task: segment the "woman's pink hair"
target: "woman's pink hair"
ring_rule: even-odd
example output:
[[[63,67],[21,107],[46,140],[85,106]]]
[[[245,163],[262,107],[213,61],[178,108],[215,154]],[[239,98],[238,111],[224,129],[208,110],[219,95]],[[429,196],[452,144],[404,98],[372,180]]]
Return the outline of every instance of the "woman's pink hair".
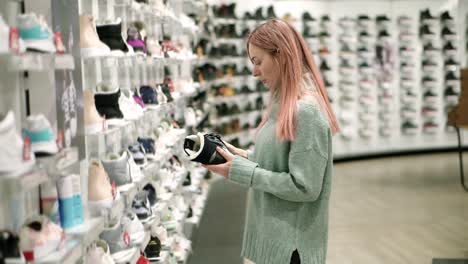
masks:
[[[318,103],[323,113],[327,118],[333,135],[339,131],[339,126],[334,113],[329,102],[322,77],[318,70],[308,46],[303,38],[292,25],[281,19],[271,19],[253,30],[247,39],[247,51],[250,59],[249,46],[251,44],[268,52],[272,56],[279,70],[280,81],[278,89],[271,89],[271,98],[276,98],[279,103],[278,121],[276,130],[278,138],[281,140],[293,141],[295,137],[296,120],[297,110],[297,101],[305,96],[313,96]],[[271,113],[272,100],[268,103],[267,110],[259,126],[260,129],[265,123]],[[305,74],[311,74],[310,78],[314,87],[304,87],[304,82]],[[316,92],[311,91],[309,90],[314,88]]]

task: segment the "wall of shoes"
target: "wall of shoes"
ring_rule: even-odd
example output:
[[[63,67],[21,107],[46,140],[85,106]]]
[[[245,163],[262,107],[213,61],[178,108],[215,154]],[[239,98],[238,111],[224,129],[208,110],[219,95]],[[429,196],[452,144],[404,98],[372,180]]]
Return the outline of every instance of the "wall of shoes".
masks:
[[[187,159],[182,147],[185,136],[203,129],[208,121],[206,87],[193,81],[193,61],[198,57],[191,51],[204,29],[198,26],[207,13],[204,1],[154,0],[98,0],[64,1],[59,0],[23,1],[12,0],[0,2],[0,93],[0,140],[4,143],[0,160],[0,263],[151,263],[186,263],[191,250],[191,237],[200,221],[209,191],[210,180],[206,170]]]
[[[324,78],[329,98],[341,124],[342,132],[335,140],[335,157],[340,158],[405,151],[426,150],[458,146],[454,128],[446,126],[447,112],[457,103],[460,92],[459,68],[466,65],[466,51],[467,47],[466,24],[468,14],[466,1],[383,1],[267,1],[260,6],[250,5],[246,0],[237,0],[215,5],[211,10],[223,19],[214,20],[230,24],[228,28],[219,28],[221,34],[230,34],[235,26],[238,36],[246,35],[249,29],[271,17],[286,18],[301,32],[308,42]],[[465,136],[464,145],[468,143]]]

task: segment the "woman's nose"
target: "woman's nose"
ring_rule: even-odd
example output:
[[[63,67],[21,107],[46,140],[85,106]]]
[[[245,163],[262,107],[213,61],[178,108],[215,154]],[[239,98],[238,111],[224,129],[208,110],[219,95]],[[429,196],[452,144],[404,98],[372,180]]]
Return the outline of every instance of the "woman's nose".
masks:
[[[253,72],[253,76],[256,77],[260,75],[260,70],[256,67],[254,67]]]

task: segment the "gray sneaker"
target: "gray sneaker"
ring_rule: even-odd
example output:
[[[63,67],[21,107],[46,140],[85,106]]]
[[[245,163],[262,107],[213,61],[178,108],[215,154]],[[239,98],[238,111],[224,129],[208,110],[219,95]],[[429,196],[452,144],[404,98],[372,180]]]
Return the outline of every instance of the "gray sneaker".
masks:
[[[120,155],[115,153],[111,153],[107,155],[102,161],[103,166],[105,170],[109,176],[111,180],[115,182],[117,186],[120,186],[131,183],[132,181],[130,174],[130,168],[128,162],[127,152],[123,151]]]
[[[100,235],[100,239],[106,241],[109,246],[109,249],[112,257],[117,263],[123,262],[131,257],[134,253],[135,248],[131,248],[131,239],[128,230],[125,230],[124,226],[120,221],[114,225],[110,227],[105,229]]]

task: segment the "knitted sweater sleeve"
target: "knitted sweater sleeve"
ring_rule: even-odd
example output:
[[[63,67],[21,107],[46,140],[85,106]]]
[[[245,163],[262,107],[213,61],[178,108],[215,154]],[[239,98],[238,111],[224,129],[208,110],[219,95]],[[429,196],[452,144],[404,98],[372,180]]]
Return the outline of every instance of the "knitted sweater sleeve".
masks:
[[[232,160],[229,176],[230,180],[255,189],[270,193],[282,199],[295,202],[307,202],[317,200],[321,192],[323,179],[326,172],[328,162],[329,132],[328,125],[322,120],[317,119],[317,113],[309,111],[300,111],[298,119],[298,127],[295,141],[292,142],[288,157],[289,172],[276,172],[264,169],[254,162],[237,156]]]

